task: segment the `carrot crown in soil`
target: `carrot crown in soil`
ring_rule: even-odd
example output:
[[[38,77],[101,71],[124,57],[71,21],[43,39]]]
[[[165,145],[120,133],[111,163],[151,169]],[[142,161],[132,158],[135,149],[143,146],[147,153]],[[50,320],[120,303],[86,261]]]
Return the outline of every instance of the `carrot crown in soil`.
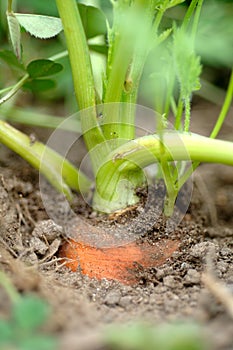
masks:
[[[112,1],[106,2],[108,11],[102,11],[100,0],[95,2],[96,7],[77,4],[76,0],[56,0],[59,17],[17,13],[13,12],[12,1],[8,0],[7,19],[12,51],[0,50],[0,59],[16,70],[19,77],[17,83],[1,90],[0,109],[1,115],[6,118],[40,126],[57,127],[57,120],[51,116],[39,115],[35,122],[35,111],[31,111],[28,115],[14,107],[6,108],[3,104],[11,98],[22,88],[34,88],[39,85],[49,87],[51,83],[50,76],[59,72],[63,67],[58,61],[68,55],[72,74],[74,89],[81,121],[74,121],[66,128],[70,130],[74,128],[82,133],[90,157],[95,180],[93,204],[99,211],[111,212],[137,203],[136,188],[146,184],[144,169],[148,164],[158,163],[158,173],[163,179],[166,186],[166,198],[164,202],[164,212],[167,217],[172,214],[176,198],[181,188],[200,162],[215,162],[233,166],[233,143],[228,141],[214,140],[220,130],[232,102],[233,88],[233,74],[231,74],[224,102],[210,137],[190,133],[191,107],[191,97],[195,91],[200,93],[202,68],[200,51],[206,45],[198,30],[202,28],[207,8],[203,0],[192,0],[189,6],[185,5],[183,0]],[[87,176],[60,155],[45,145],[37,141],[32,143],[29,137],[8,124],[4,120],[0,120],[0,141],[19,154],[40,171],[57,189],[65,194],[67,198],[72,199],[72,190],[86,192],[90,190],[92,183]],[[65,50],[47,59],[38,59],[26,64],[22,49],[21,30],[22,26],[29,34],[45,40],[64,31],[66,46]],[[137,138],[135,121],[139,91],[143,94],[146,101],[150,96],[150,102],[157,114],[157,123],[153,134]],[[174,117],[174,131],[168,130],[168,117],[172,113]],[[95,63],[95,54],[102,59],[101,71]],[[232,56],[228,61],[223,51],[224,58],[228,67],[232,67]],[[174,19],[174,7],[182,17],[178,20]],[[185,160],[191,160],[191,166],[187,168],[182,165]],[[209,58],[214,55],[210,47]]]

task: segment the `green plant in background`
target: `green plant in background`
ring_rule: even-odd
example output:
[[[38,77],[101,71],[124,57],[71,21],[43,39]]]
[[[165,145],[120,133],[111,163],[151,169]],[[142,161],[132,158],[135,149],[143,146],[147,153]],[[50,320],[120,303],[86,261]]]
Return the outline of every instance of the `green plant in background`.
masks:
[[[54,17],[13,13],[12,1],[8,0],[7,16],[10,36],[14,53],[7,51],[0,51],[0,59],[19,72],[20,79],[15,85],[1,90],[2,97],[0,103],[4,103],[9,99],[22,87],[36,90],[52,87],[50,76],[61,71],[61,66],[57,61],[68,54],[70,62],[76,99],[79,108],[80,122],[76,121],[77,131],[81,131],[90,156],[95,180],[95,190],[93,200],[94,208],[104,212],[118,210],[139,201],[135,193],[135,188],[147,184],[143,168],[150,164],[157,162],[167,190],[164,206],[165,216],[171,216],[180,189],[200,162],[214,162],[233,165],[233,143],[214,139],[220,130],[231,104],[233,91],[233,74],[231,74],[225,100],[215,126],[209,138],[190,133],[191,105],[192,94],[200,88],[201,60],[195,49],[198,45],[203,48],[198,30],[202,23],[200,17],[204,0],[192,0],[180,20],[172,21],[169,16],[175,8],[185,10],[182,6],[183,0],[127,0],[95,2],[99,8],[80,4],[73,0],[55,0],[60,18]],[[71,189],[86,192],[90,189],[91,182],[84,174],[52,150],[37,141],[32,144],[29,138],[0,120],[0,141],[18,153],[44,174],[53,185],[71,199]],[[42,38],[50,38],[64,30],[67,49],[47,59],[36,60],[25,65],[21,50],[22,45],[20,31],[21,26],[30,34]],[[136,138],[135,133],[135,113],[140,89],[148,90],[148,85],[152,92],[154,109],[159,113],[155,134]],[[14,108],[9,111],[4,105],[0,111],[4,115],[15,114],[24,120],[23,112]],[[102,53],[102,72],[94,65],[93,52]],[[167,131],[167,120],[171,110],[174,116],[175,131]],[[227,64],[232,65],[231,51],[226,40],[227,52],[223,51]],[[111,6],[111,15],[106,18],[100,8],[101,4]],[[57,125],[55,118],[42,116],[48,126]],[[185,169],[181,162],[191,159],[192,165],[189,169]],[[32,112],[32,123],[36,123]],[[98,41],[91,40],[98,36]]]
[[[41,299],[32,295],[21,296],[15,289],[6,275],[2,272],[0,272],[0,284],[5,288],[11,300],[12,306],[11,314],[9,319],[0,319],[0,348],[3,350],[11,349],[20,350],[29,350],[33,349],[38,350],[52,350],[57,348],[57,342],[53,337],[46,335],[41,331],[41,327],[47,322],[50,311],[48,305]]]
[[[209,349],[206,344],[204,338],[201,334],[201,330],[197,325],[190,323],[184,324],[180,323],[175,324],[163,324],[153,328],[142,324],[136,324],[115,328],[110,328],[106,337],[106,341],[111,350],[152,350],[156,349],[163,350],[205,350]]]

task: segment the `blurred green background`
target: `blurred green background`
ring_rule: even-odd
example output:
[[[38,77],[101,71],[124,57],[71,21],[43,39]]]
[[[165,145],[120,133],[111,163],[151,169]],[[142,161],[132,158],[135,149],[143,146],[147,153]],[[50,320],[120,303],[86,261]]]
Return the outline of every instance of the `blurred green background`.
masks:
[[[197,52],[201,55],[203,67],[202,78],[206,81],[212,84],[212,86],[204,85],[200,93],[203,96],[220,105],[222,99],[218,97],[218,90],[213,90],[213,86],[223,89],[226,89],[231,68],[233,64],[233,1],[225,0],[204,0],[204,6],[202,11],[196,43]],[[54,78],[56,82],[56,88],[40,93],[27,92],[23,103],[45,105],[53,103],[55,109],[54,113],[57,114],[56,106],[63,105],[65,110],[63,113],[73,113],[77,110],[68,58],[66,57],[59,61],[64,67],[63,71]],[[23,57],[23,63],[27,63],[34,59],[43,58],[48,58],[55,54],[65,50],[65,41],[63,33],[54,39],[44,40],[40,40],[32,37],[28,34],[22,31]],[[15,12],[42,14],[54,16],[58,16],[55,0],[46,1],[30,0],[14,0],[13,5]],[[153,65],[149,64],[142,79],[140,103],[152,106],[154,97],[153,82],[147,79],[153,72]],[[0,4],[0,49],[11,49],[8,39],[8,33],[5,13],[7,6],[7,0],[3,0]],[[175,20],[179,22],[182,18],[186,8],[190,1],[185,1],[184,3],[168,11],[162,23],[163,28],[169,25]],[[0,77],[0,87],[1,89],[15,82],[15,78],[11,71],[2,66],[2,61],[0,67],[1,72]],[[111,4],[109,0],[77,1],[86,4],[94,4],[102,8],[108,18],[111,18]],[[98,59],[94,62],[98,71],[100,65],[101,56],[97,55]],[[152,56],[151,54],[147,61],[150,62]]]

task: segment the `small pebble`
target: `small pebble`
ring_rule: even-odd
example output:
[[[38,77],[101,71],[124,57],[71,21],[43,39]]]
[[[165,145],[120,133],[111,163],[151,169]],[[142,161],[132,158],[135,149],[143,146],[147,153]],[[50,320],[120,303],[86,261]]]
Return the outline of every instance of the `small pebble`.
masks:
[[[32,265],[36,265],[38,263],[38,259],[37,255],[33,252],[34,253],[31,253],[25,256],[24,261],[24,262],[28,263]]]
[[[214,243],[210,242],[200,242],[202,243],[195,244],[190,250],[190,256],[195,257],[193,258],[205,259],[208,252],[210,252],[214,254],[216,254],[216,248]]]
[[[228,263],[224,261],[220,261],[217,263],[217,267],[218,269],[221,273],[225,273],[227,271],[228,267]]]
[[[166,276],[165,278],[164,276],[163,282],[164,286],[171,288],[182,288],[182,283],[176,278],[178,277],[172,276]]]
[[[54,221],[50,219],[51,220],[44,220],[37,223],[32,233],[33,236],[43,238],[45,237],[49,243],[50,242],[51,242],[60,235],[62,234],[63,230],[63,228],[55,223]]]
[[[161,285],[157,285],[159,286],[156,286],[154,290],[156,292],[154,293],[161,294],[168,292],[167,291],[167,290],[166,286]]]
[[[40,238],[36,237],[32,237],[30,241],[30,246],[32,247],[35,252],[40,254],[43,255],[47,252],[48,248],[48,247]]]
[[[194,269],[189,269],[187,272],[186,276],[185,274],[184,283],[186,285],[199,284],[200,282],[200,273]]]
[[[113,306],[117,304],[119,304],[120,299],[121,297],[121,293],[118,291],[112,291],[110,292],[106,295],[104,303],[109,306]]]
[[[131,304],[132,300],[132,297],[130,296],[124,296],[120,298],[119,302],[119,306],[124,307],[122,308],[126,308]]]
[[[229,257],[232,255],[232,250],[229,248],[225,247],[220,250],[220,255],[224,257],[230,256]]]

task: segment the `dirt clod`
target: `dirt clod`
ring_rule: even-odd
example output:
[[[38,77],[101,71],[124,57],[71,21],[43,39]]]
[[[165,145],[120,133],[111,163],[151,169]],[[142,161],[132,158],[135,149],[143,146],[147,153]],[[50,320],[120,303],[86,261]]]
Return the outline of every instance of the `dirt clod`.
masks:
[[[200,277],[201,277],[199,272],[197,270],[193,269],[189,269],[187,272],[186,276],[185,274],[184,283],[186,285],[190,285],[199,284],[200,282]]]
[[[45,239],[50,243],[56,239],[54,238],[56,238],[61,236],[63,232],[63,228],[59,225],[58,225],[52,220],[44,220],[36,223],[35,227],[32,233],[32,236],[41,238],[45,240]]]
[[[104,301],[106,305],[111,306],[115,306],[113,305],[119,304],[120,298],[121,298],[121,294],[120,291],[113,291],[109,292],[106,296],[105,301]]]

